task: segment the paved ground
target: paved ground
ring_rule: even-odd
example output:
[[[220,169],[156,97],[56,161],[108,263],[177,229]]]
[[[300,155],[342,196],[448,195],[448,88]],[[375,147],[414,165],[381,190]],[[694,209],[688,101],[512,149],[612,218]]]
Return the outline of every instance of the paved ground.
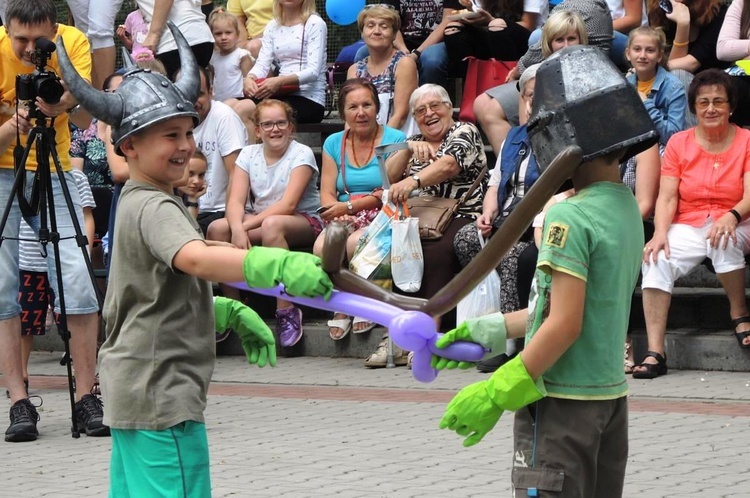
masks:
[[[218,360],[207,413],[214,496],[283,497],[510,497],[511,417],[506,415],[480,445],[465,450],[456,434],[436,429],[445,404],[459,387],[486,377],[475,371],[443,372],[433,384],[417,384],[405,368],[366,370],[360,360],[317,358],[282,358],[275,369],[249,367],[238,356]],[[750,373],[672,371],[668,376],[652,381],[631,381],[630,449],[625,495],[651,497],[750,497]],[[0,442],[0,497],[37,496],[73,497],[106,496],[110,439],[72,439],[69,434],[69,407],[63,367],[58,366],[59,354],[33,353],[31,391],[44,397],[38,442],[17,444]]]

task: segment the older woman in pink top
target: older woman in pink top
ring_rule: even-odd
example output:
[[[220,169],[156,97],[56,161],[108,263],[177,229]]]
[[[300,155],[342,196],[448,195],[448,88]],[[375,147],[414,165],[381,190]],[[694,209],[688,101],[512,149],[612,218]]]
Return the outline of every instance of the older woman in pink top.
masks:
[[[633,372],[634,378],[653,378],[667,373],[664,337],[674,281],[702,262],[706,257],[710,259],[730,302],[730,313],[740,347],[750,349],[750,317],[745,298],[745,256],[750,246],[750,183],[750,132],[729,123],[729,117],[737,103],[730,76],[718,69],[710,69],[697,74],[688,91],[688,103],[691,111],[697,115],[697,127],[676,134],[669,140],[663,158],[660,188],[655,211],[655,232],[653,238],[645,244],[642,273],[643,303],[649,350],[644,360]]]

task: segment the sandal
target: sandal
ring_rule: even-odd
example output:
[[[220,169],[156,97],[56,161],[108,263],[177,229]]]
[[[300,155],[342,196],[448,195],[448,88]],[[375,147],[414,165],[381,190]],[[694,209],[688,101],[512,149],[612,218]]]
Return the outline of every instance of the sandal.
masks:
[[[658,360],[656,364],[645,363],[641,362],[638,366],[647,369],[644,371],[634,371],[632,375],[633,378],[642,379],[651,379],[668,374],[668,369],[666,361],[666,356],[652,351],[647,351],[645,358],[652,357]]]
[[[340,340],[347,336],[350,331],[352,326],[352,322],[349,316],[345,314],[341,313],[334,313],[334,318],[326,323],[329,327],[329,335],[332,340]],[[338,329],[344,331],[339,335],[334,335],[334,329]],[[337,318],[337,316],[342,317],[344,318]]]
[[[750,349],[750,345],[743,342],[747,337],[750,337],[750,331],[735,332],[736,331],[733,333],[739,344],[740,348],[746,349]],[[735,329],[742,323],[750,323],[750,316],[743,316],[735,319],[732,319],[732,323]]]
[[[625,344],[624,355],[624,373],[627,375],[632,374],[635,366],[634,361],[630,357],[632,350],[632,342],[626,340]]]
[[[377,324],[366,319],[359,317],[353,317],[353,325],[352,332],[355,334],[360,334],[369,332],[374,329]],[[359,329],[356,328],[356,325],[366,323],[367,325],[366,327]]]

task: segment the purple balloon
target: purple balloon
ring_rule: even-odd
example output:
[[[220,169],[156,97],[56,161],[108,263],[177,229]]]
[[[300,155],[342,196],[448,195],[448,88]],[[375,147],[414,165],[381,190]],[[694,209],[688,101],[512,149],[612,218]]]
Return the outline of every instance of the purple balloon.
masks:
[[[443,335],[437,332],[433,318],[426,314],[418,311],[406,311],[389,304],[356,294],[334,290],[330,299],[326,301],[323,297],[298,297],[287,294],[282,285],[267,289],[249,288],[244,282],[228,284],[233,287],[269,296],[281,298],[299,304],[324,310],[341,312],[354,316],[358,316],[387,327],[393,342],[403,349],[414,352],[412,367],[412,374],[416,380],[427,383],[433,381],[439,372],[430,365],[432,353],[452,360],[474,362],[480,361],[486,352],[482,346],[471,342],[458,341],[441,350],[435,344],[438,338]]]

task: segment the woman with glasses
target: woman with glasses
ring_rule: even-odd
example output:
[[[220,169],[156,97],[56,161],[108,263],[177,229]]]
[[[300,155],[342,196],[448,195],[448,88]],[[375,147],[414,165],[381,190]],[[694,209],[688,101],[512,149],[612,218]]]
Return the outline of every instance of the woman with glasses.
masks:
[[[328,136],[323,146],[320,194],[321,200],[320,216],[327,222],[336,221],[346,222],[351,229],[346,246],[347,256],[350,260],[359,239],[382,207],[382,188],[383,182],[375,154],[375,146],[406,141],[406,137],[400,130],[378,124],[377,119],[380,103],[375,85],[364,79],[349,79],[343,84],[338,97],[338,107],[346,124],[346,130]],[[365,333],[373,329],[375,324],[359,317],[352,319],[344,313],[335,313],[333,320],[328,322],[330,338],[340,340],[350,332]],[[314,245],[313,252],[318,255],[322,254],[324,237],[322,233]]]
[[[750,318],[745,297],[745,255],[750,249],[750,224],[746,221],[750,215],[750,131],[729,123],[729,118],[735,107],[737,98],[730,76],[718,69],[708,69],[697,74],[688,89],[688,106],[698,119],[696,127],[674,134],[667,144],[662,163],[659,194],[656,202],[653,238],[646,243],[643,251],[642,286],[644,314],[648,339],[648,351],[644,360],[633,371],[634,378],[653,378],[668,373],[664,343],[668,313],[674,281],[698,265],[706,258],[710,259],[729,300],[730,314],[739,346],[750,349]]]
[[[320,200],[316,185],[319,172],[312,149],[292,139],[295,127],[292,109],[287,103],[272,99],[268,99],[258,104],[253,115],[257,144],[244,147],[237,158],[227,201],[225,218],[212,222],[207,233],[207,239],[229,242],[239,248],[246,249],[256,245],[267,247],[291,248],[310,247],[322,229],[322,222],[316,213]],[[277,321],[277,333],[282,347],[290,347],[297,343],[302,335],[302,312],[287,301],[278,298],[276,315]]]
[[[374,4],[366,7],[358,16],[357,23],[364,42],[369,51],[369,56],[348,67],[347,78],[363,78],[372,82],[377,90],[380,103],[378,122],[400,130],[409,135],[416,131],[414,121],[409,118],[409,97],[418,85],[417,65],[407,54],[395,48],[394,43],[401,26],[400,16],[392,6],[387,4]]]

